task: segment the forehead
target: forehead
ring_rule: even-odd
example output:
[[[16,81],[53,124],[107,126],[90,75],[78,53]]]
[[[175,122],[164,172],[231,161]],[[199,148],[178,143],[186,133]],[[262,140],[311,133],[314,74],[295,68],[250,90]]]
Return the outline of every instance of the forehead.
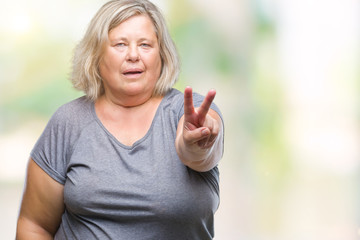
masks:
[[[109,39],[114,38],[130,36],[142,36],[153,37],[157,38],[156,34],[156,30],[154,25],[151,19],[148,15],[144,14],[138,14],[140,15],[135,15],[125,20],[118,25],[109,31]]]

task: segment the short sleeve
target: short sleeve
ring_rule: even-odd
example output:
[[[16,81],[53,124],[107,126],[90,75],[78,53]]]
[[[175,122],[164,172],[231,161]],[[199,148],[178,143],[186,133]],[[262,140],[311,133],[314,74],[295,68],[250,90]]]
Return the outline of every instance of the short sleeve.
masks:
[[[66,179],[66,163],[67,155],[69,151],[69,146],[67,138],[69,134],[68,132],[69,130],[68,125],[66,120],[65,111],[64,107],[60,107],[51,118],[48,123],[40,137],[36,143],[30,155],[33,160],[51,177],[59,183],[64,184]]]

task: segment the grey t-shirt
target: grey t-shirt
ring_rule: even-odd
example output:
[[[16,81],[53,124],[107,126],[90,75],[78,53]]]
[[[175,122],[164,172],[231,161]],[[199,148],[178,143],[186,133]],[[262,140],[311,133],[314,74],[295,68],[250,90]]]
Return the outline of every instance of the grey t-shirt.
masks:
[[[173,88],[163,99],[158,108],[150,128],[144,137],[137,141],[131,146],[122,145],[103,125],[95,113],[94,103],[82,97],[64,105],[58,109],[52,117],[31,153],[33,160],[49,175],[64,186],[64,195],[65,211],[63,215],[61,224],[54,239],[78,239],[163,240],[202,240],[214,238],[213,216],[219,204],[219,173],[217,167],[205,173],[197,172],[187,167],[179,160],[175,147],[175,140],[178,121],[184,113],[183,104],[183,94]],[[194,93],[194,105],[199,106],[203,100],[203,96]],[[213,103],[212,108],[220,114],[219,110]]]

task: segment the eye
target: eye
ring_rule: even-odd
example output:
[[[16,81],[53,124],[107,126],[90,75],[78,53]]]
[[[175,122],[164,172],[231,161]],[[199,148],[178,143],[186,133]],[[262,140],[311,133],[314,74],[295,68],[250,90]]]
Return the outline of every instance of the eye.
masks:
[[[125,43],[118,43],[114,46],[119,47],[124,47],[125,45]]]
[[[151,47],[150,44],[145,43],[141,43],[140,46],[146,48],[150,48]]]

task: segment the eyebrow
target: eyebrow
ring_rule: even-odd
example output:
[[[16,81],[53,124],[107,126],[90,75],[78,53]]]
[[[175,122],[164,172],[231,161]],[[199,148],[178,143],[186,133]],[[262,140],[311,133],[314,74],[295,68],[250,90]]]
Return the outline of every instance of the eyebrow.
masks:
[[[120,37],[110,40],[112,39],[108,39],[112,42],[124,41],[128,39],[125,37]]]
[[[148,41],[152,42],[152,40],[147,38],[140,38],[139,41],[140,42],[144,41]]]
[[[113,43],[114,42],[122,41],[126,41],[129,39],[125,37],[118,37],[112,40],[108,39]],[[148,38],[143,37],[143,38],[138,39],[137,42],[147,41],[152,42],[154,41]]]

